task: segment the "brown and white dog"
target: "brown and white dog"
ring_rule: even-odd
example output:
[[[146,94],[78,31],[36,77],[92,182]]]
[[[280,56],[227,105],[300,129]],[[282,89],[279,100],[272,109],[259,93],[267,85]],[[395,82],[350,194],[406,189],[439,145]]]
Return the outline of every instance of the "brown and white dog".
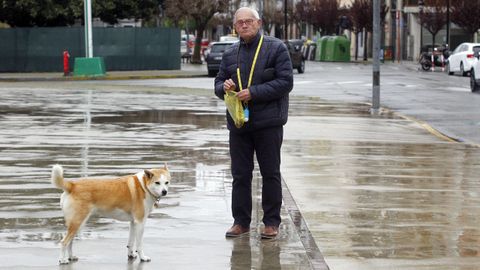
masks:
[[[59,264],[66,264],[79,259],[72,254],[72,245],[73,239],[79,229],[87,220],[92,213],[97,213],[102,216],[130,222],[130,230],[128,244],[128,259],[135,259],[138,255],[141,261],[151,261],[143,252],[143,236],[146,219],[159,199],[167,194],[171,176],[165,163],[164,168],[158,169],[145,170],[135,174],[112,179],[99,179],[87,178],[74,181],[64,181],[63,170],[59,164],[52,167],[52,184],[64,190],[60,201],[68,231],[61,242],[62,248],[59,260]]]

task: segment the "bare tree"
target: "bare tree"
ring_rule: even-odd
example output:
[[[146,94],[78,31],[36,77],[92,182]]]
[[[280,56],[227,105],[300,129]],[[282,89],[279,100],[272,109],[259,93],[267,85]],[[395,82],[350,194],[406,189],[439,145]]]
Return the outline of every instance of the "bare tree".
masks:
[[[299,38],[301,34],[302,28],[302,24],[306,22],[305,17],[302,15],[306,15],[306,8],[307,2],[306,0],[302,0],[295,3],[294,2],[296,1],[287,1],[287,16],[288,22],[291,26],[289,35],[291,39]],[[281,11],[280,15],[281,14],[283,18],[282,20],[284,20],[284,11]]]
[[[446,14],[447,10],[445,0],[425,0],[425,6],[419,14],[419,20],[421,25],[428,31],[432,34],[432,49],[435,45],[435,38],[438,33],[446,24]]]
[[[474,34],[480,29],[480,0],[456,0],[452,1],[451,14],[451,18],[452,22],[456,24],[470,34],[472,42],[474,38]]]
[[[373,25],[370,21],[373,17],[371,2],[368,0],[355,0],[350,8],[350,19],[352,22],[352,29],[355,34],[356,41],[355,50],[355,60],[359,59],[358,58],[358,45],[359,33],[366,29],[372,25]],[[364,53],[364,60],[366,60],[366,53]],[[364,39],[364,41],[368,40],[365,37]],[[364,47],[366,48],[366,41]]]
[[[266,32],[270,34],[272,32],[272,28],[277,25],[282,25],[284,19],[283,12],[283,8],[279,6],[276,5],[276,3],[265,1],[264,4],[263,14],[262,16],[263,28]]]
[[[302,24],[304,23],[308,23],[309,21],[308,6],[309,5],[307,0],[301,0],[296,3],[294,8],[290,10],[290,14],[291,20],[292,21],[294,22],[296,27],[299,31],[298,32],[300,33],[302,29]]]
[[[165,16],[170,19],[174,26],[178,27],[183,20],[187,18],[189,14],[186,14],[182,12],[187,9],[188,1],[176,1],[175,0],[176,4],[172,3],[175,1],[167,0],[166,0],[164,4],[165,6]]]
[[[339,9],[340,9],[338,0],[312,0],[308,9],[310,22],[318,32],[319,30],[322,35],[327,35],[335,33],[336,26],[339,16]]]
[[[178,20],[178,18],[191,18],[195,25],[195,30],[197,34],[195,42],[194,52],[193,53],[191,62],[197,64],[202,64],[201,55],[201,42],[203,38],[204,31],[208,23],[216,13],[225,12],[230,2],[229,0],[165,0],[166,12],[166,16],[174,20]]]
[[[368,33],[371,33],[373,30],[373,4],[372,0],[355,0],[350,8],[350,17],[352,24],[352,29],[356,36],[355,59],[356,61],[358,58],[358,34],[364,30],[365,30],[364,41],[364,60],[366,61],[368,57],[368,48],[367,44],[368,38]],[[389,8],[383,2],[380,9],[381,14],[380,15],[381,25],[384,25],[386,15],[389,11]]]

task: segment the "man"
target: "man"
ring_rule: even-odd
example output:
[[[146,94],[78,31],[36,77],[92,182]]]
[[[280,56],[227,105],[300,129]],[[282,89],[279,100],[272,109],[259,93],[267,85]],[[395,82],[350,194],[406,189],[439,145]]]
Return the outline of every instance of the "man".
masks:
[[[287,122],[289,99],[289,93],[293,87],[293,76],[292,65],[288,51],[284,43],[276,38],[261,35],[260,31],[262,23],[257,11],[244,6],[236,11],[234,19],[234,27],[240,37],[240,41],[234,44],[224,52],[219,72],[215,80],[215,95],[222,99],[227,91],[236,91],[236,95],[243,103],[245,113],[249,113],[249,118],[242,127],[237,128],[231,117],[227,112],[227,126],[229,130],[229,141],[233,182],[232,187],[232,212],[234,220],[233,226],[226,232],[226,237],[237,237],[250,232],[252,205],[252,193],[251,186],[255,152],[262,177],[262,206],[264,215],[262,220],[265,226],[261,233],[261,237],[271,239],[276,237],[281,220],[280,213],[282,201],[282,193],[280,167],[280,151],[283,138],[283,125]]]

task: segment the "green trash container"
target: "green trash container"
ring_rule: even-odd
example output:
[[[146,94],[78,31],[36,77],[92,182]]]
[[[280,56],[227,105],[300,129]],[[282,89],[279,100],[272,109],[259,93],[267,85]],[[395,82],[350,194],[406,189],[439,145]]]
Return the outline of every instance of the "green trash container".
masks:
[[[315,57],[315,61],[325,61],[326,49],[327,41],[329,37],[330,36],[324,36],[317,40],[316,53]]]
[[[326,41],[325,56],[322,61],[345,62],[350,62],[350,40],[343,36],[329,36]]]

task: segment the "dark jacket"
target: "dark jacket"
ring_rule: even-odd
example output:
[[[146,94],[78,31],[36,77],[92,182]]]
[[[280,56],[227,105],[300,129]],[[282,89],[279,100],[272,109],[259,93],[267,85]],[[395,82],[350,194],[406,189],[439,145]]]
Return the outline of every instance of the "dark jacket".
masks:
[[[230,131],[237,132],[243,132],[252,131],[268,127],[279,126],[283,125],[287,122],[288,116],[289,94],[293,87],[293,76],[292,65],[288,50],[284,43],[280,40],[274,37],[264,36],[263,43],[257,59],[250,89],[251,99],[248,103],[250,113],[249,120],[242,128],[236,128],[233,121],[227,111],[227,126]],[[236,70],[239,65],[242,78],[242,86],[247,89],[248,79],[253,60],[261,34],[259,33],[251,43],[247,44],[241,40],[226,50],[223,56],[219,72],[215,80],[215,93],[220,99],[224,99],[224,94],[223,83],[228,79],[232,79],[235,83],[239,92],[239,85]]]

